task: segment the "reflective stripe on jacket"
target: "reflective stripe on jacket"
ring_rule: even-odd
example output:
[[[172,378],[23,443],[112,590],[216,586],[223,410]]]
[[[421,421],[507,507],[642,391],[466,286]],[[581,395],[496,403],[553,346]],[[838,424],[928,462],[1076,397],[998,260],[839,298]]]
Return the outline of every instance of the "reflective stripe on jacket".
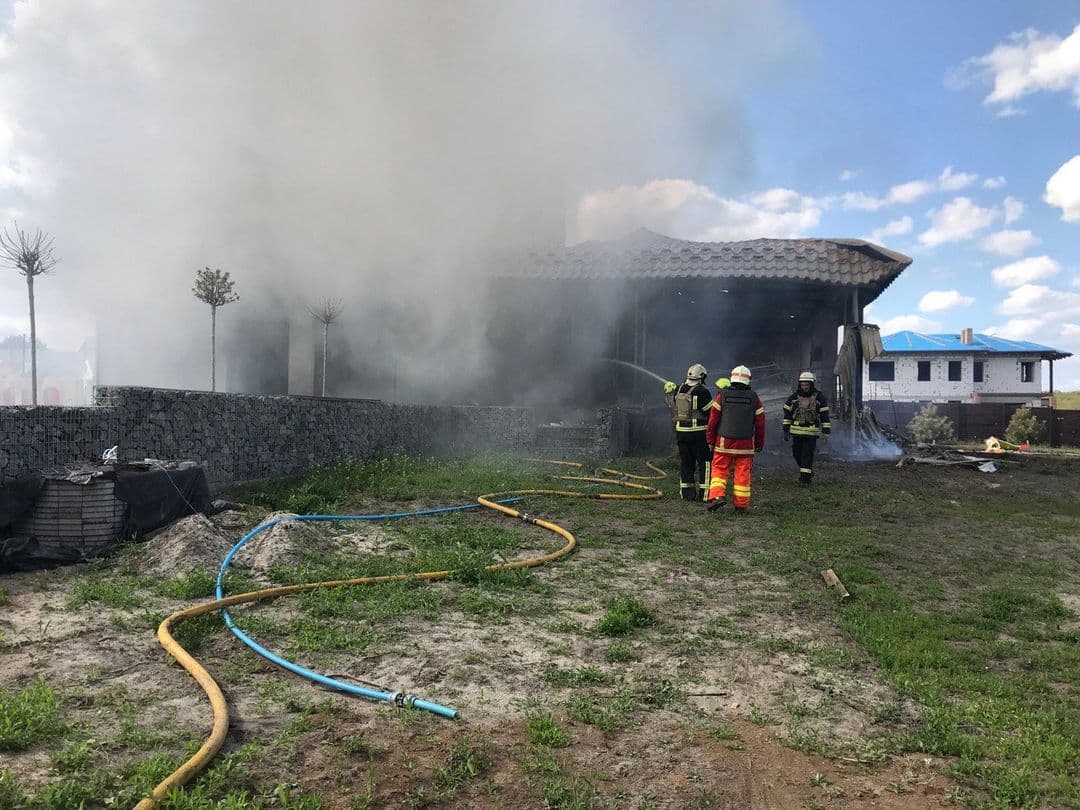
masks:
[[[709,445],[714,447],[714,452],[721,452],[731,455],[750,455],[763,449],[765,434],[765,412],[759,396],[755,395],[754,434],[753,438],[736,439],[720,436],[719,427],[721,419],[722,403],[719,398],[714,401],[714,406],[710,409],[706,439]],[[733,384],[732,388],[742,384]]]

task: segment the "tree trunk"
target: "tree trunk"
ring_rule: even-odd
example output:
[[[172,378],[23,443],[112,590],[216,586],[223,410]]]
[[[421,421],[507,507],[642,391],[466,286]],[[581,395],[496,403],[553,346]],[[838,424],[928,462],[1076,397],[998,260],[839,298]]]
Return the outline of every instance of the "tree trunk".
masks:
[[[324,322],[323,348],[322,363],[322,397],[326,397],[326,374],[327,362],[328,324]]]
[[[36,406],[38,403],[38,389],[37,372],[36,349],[36,326],[33,275],[26,275],[27,280],[29,303],[31,355],[32,389],[32,405]]]
[[[216,307],[211,305],[212,321],[211,348],[211,392],[216,391]]]

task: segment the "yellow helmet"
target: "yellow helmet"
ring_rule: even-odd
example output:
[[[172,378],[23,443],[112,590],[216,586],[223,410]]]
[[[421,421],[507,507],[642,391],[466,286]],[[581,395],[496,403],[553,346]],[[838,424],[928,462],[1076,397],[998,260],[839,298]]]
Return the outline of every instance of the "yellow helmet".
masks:
[[[751,378],[751,372],[749,368],[744,365],[739,365],[732,369],[730,377],[732,383],[740,383],[749,385]]]

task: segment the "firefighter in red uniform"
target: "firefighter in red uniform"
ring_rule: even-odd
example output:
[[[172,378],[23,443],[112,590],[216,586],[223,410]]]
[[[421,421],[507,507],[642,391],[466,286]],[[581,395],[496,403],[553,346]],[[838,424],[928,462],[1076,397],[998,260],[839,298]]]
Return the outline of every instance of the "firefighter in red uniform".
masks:
[[[750,370],[745,366],[737,366],[730,374],[731,385],[719,392],[710,412],[705,441],[713,448],[711,481],[708,496],[709,511],[715,511],[726,506],[727,482],[732,467],[734,467],[733,504],[736,510],[745,510],[749,505],[751,490],[751,473],[755,453],[763,450],[765,427],[764,409],[759,396],[750,389]]]

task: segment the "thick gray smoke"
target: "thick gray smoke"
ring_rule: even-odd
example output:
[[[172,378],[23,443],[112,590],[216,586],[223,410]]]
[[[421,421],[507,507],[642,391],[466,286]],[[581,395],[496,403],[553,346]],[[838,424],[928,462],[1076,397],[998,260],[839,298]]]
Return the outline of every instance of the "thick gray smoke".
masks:
[[[410,396],[459,397],[492,357],[487,327],[495,307],[483,284],[484,256],[491,250],[564,243],[566,216],[581,195],[599,187],[753,165],[731,87],[749,82],[793,49],[786,2],[742,3],[357,2],[168,3],[17,2],[0,48],[0,137],[0,155],[22,172],[0,189],[0,206],[54,233],[65,261],[49,284],[63,289],[64,308],[90,310],[100,323],[102,382],[205,388],[209,314],[189,293],[194,271],[205,264],[231,271],[242,299],[221,311],[222,350],[263,343],[258,334],[277,335],[310,301],[327,295],[344,298],[347,314],[333,327],[340,368],[356,376],[344,393],[386,395],[391,378]]]

